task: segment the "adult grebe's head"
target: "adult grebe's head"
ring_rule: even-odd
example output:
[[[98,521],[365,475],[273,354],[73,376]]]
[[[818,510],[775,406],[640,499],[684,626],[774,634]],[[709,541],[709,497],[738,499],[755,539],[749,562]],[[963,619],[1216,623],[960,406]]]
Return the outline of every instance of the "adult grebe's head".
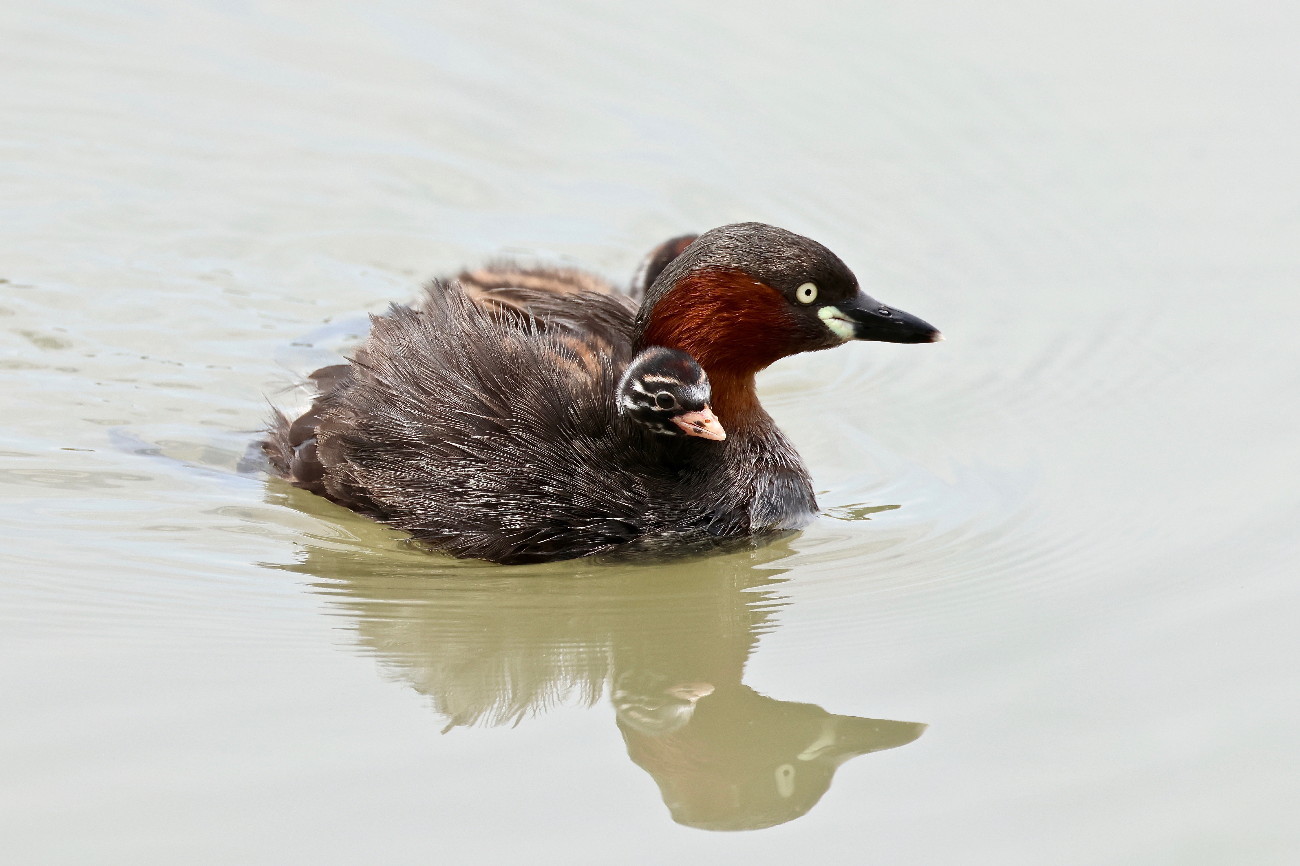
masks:
[[[715,379],[720,373],[753,373],[788,355],[834,347],[851,339],[904,343],[932,342],[942,338],[938,331],[923,320],[875,300],[862,291],[855,276],[835,254],[814,240],[763,223],[742,223],[717,228],[702,234],[664,265],[646,292],[634,333],[638,347],[660,345],[688,352]],[[668,244],[680,248],[679,238]]]

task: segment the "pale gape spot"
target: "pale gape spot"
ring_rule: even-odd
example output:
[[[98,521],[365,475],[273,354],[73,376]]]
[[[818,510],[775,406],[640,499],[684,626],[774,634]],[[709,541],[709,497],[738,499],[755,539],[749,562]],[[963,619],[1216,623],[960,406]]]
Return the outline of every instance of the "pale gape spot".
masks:
[[[834,334],[842,340],[850,340],[854,338],[855,330],[855,325],[839,308],[829,305],[821,308],[818,312],[818,316]]]

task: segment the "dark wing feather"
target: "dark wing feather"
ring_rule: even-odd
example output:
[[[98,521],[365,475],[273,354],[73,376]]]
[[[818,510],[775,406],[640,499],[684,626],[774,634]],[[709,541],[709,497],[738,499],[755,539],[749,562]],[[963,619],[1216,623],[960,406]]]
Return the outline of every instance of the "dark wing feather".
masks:
[[[341,504],[400,527],[452,554],[511,563],[591,554],[634,538],[648,493],[633,471],[615,480],[609,476],[622,457],[613,426],[616,381],[631,352],[626,337],[634,312],[611,296],[573,293],[568,300],[588,314],[543,320],[486,306],[455,283],[431,284],[423,308],[396,307],[372,320],[372,333],[351,364],[320,370],[316,377],[327,389],[304,416],[290,425],[282,415],[266,446],[275,467],[282,475]],[[596,313],[597,328],[581,327]]]
[[[671,238],[651,250],[639,265],[630,285],[628,295],[639,304],[653,284],[666,267],[684,251],[699,235],[687,234]]]
[[[547,268],[526,268],[504,261],[481,268],[460,273],[456,281],[476,304],[497,314],[530,320],[543,329],[562,328],[611,343],[626,339],[631,328],[624,323],[635,317],[637,302],[617,292],[611,284],[595,276],[578,270]]]

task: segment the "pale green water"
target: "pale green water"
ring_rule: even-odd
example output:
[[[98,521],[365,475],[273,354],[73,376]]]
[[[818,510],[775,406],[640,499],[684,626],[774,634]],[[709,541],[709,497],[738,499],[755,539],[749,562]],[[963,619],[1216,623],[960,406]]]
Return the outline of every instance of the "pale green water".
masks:
[[[433,4],[47,4],[0,10],[0,406],[0,768],[0,860],[17,863],[684,862],[1292,864],[1297,858],[1300,480],[1300,118],[1299,14],[1263,4],[995,4],[762,10],[743,4],[502,6]],[[764,399],[810,463],[828,515],[801,535],[752,553],[636,568],[581,564],[502,570],[407,550],[399,536],[293,489],[233,471],[271,399],[291,404],[295,377],[350,344],[369,311],[412,296],[422,278],[504,253],[583,265],[623,281],[647,247],[673,234],[742,219],[763,219],[818,238],[846,259],[874,295],[933,321],[949,338],[936,346],[861,345],[785,361],[763,379]],[[771,824],[769,830],[706,834],[683,823]],[[823,796],[835,750],[870,753],[843,762]]]

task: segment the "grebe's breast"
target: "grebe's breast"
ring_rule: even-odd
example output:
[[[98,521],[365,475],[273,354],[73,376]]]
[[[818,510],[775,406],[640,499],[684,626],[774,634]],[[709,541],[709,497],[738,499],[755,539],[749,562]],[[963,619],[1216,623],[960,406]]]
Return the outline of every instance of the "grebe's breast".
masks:
[[[765,533],[804,528],[816,518],[818,508],[807,470],[795,448],[769,418],[765,417],[751,429],[738,431],[726,450],[725,461],[727,465],[729,493],[746,513],[750,532]]]

